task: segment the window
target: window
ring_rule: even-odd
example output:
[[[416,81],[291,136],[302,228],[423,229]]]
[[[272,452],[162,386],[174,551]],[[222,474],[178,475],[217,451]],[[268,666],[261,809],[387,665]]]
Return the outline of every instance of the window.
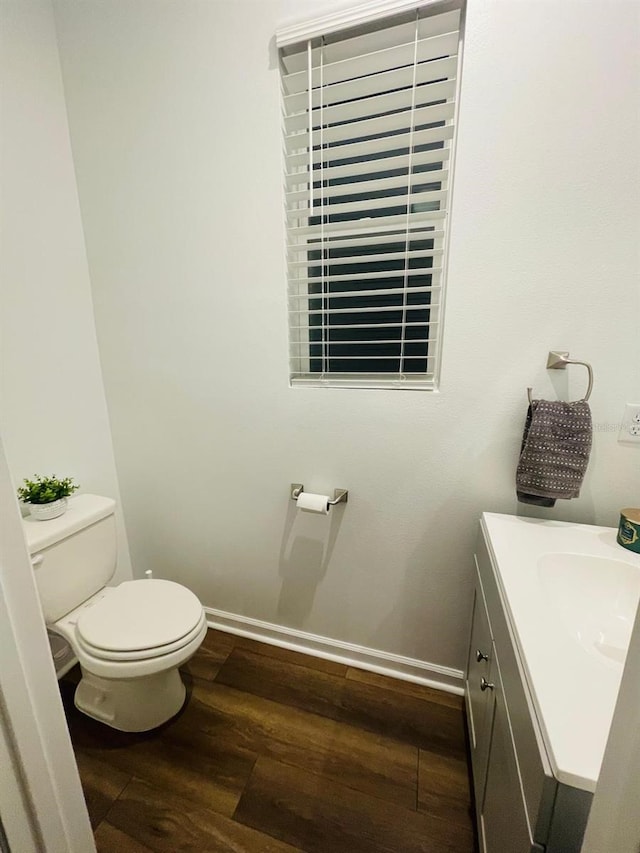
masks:
[[[460,7],[451,3],[421,7],[399,15],[293,41],[279,36],[284,118],[285,179],[291,383],[364,387],[437,388],[442,332],[447,216],[458,70]]]

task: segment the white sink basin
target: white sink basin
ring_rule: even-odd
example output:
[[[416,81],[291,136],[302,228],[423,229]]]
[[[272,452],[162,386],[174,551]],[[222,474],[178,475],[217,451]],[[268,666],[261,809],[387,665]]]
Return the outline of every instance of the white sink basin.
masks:
[[[620,663],[624,663],[640,596],[640,571],[629,563],[610,558],[573,553],[549,553],[538,557],[537,566],[542,589],[554,611],[558,614],[564,628],[584,649]]]
[[[616,528],[487,513],[483,513],[482,523],[491,552],[499,588],[542,732],[553,773],[562,783],[594,792],[615,706],[640,591],[640,555],[624,549],[616,541]]]

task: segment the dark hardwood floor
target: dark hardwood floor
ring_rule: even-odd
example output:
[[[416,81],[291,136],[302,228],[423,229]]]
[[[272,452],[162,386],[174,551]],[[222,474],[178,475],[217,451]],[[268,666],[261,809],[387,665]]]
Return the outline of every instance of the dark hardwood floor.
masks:
[[[119,733],[79,713],[73,705],[77,667],[60,685],[98,851],[112,853],[233,851],[243,853],[469,853],[476,851],[471,810],[462,699],[456,696],[211,630],[199,651],[183,670],[189,698],[180,715],[150,734]]]

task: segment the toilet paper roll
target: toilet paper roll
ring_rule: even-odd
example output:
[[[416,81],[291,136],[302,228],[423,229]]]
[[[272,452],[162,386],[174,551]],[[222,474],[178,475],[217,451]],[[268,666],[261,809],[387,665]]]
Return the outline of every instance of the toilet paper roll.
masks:
[[[297,508],[307,512],[328,515],[329,507],[328,502],[329,498],[327,495],[315,494],[314,493],[302,492],[297,499]]]

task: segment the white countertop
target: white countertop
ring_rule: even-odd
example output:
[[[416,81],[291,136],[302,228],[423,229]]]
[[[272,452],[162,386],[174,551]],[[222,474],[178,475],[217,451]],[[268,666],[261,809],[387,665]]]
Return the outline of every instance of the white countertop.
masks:
[[[590,556],[625,562],[640,573],[640,556],[616,544],[616,529],[483,512],[482,524],[498,576],[498,581],[521,658],[553,771],[558,780],[573,787],[593,792],[598,778],[622,675],[623,662],[590,650],[567,630],[559,613],[540,579],[539,560],[547,555],[565,554]]]

